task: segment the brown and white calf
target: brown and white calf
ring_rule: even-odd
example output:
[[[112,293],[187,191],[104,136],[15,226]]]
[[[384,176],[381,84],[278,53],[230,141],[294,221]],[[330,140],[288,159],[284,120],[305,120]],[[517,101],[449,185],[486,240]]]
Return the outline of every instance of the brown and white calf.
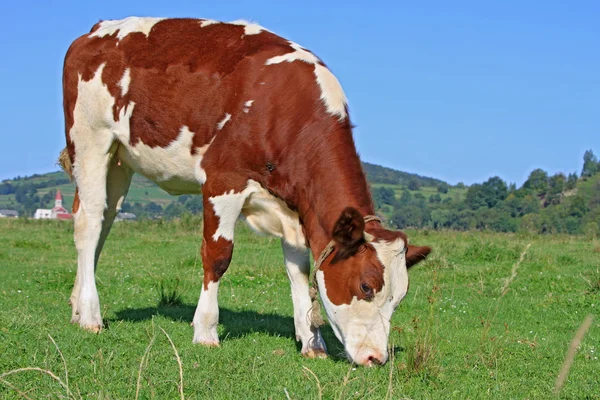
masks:
[[[337,79],[315,54],[253,23],[241,21],[226,23],[203,19],[130,18],[101,22],[71,44],[65,59],[63,81],[67,152],[78,191],[73,206],[78,266],[72,297],[72,321],[91,331],[100,331],[102,322],[95,278],[95,266],[116,214],[125,198],[134,171],[147,177],[171,194],[199,194],[202,187],[204,210],[204,227],[202,249],[204,282],[193,321],[195,343],[218,345],[218,283],[230,264],[234,242],[234,226],[240,214],[255,231],[280,237],[291,286],[297,339],[302,342],[302,354],[311,358],[327,354],[320,332],[308,316],[312,307],[309,295],[309,250],[316,259],[333,239],[334,252],[324,260],[316,275],[320,295],[334,332],[345,347],[349,360],[366,365],[386,362],[391,315],[409,289],[407,268],[425,258],[430,248],[409,246],[405,234],[384,229],[376,219],[365,223],[362,218],[375,212],[354,143],[345,96]]]

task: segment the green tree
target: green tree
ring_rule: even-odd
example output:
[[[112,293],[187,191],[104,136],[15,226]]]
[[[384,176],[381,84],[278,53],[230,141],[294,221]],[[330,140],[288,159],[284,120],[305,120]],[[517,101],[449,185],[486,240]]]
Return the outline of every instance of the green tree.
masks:
[[[417,228],[425,226],[430,221],[430,214],[426,208],[422,208],[412,204],[408,205],[402,206],[397,209],[390,219],[390,224],[394,227],[400,229],[408,227],[417,227]]]
[[[165,208],[163,213],[163,217],[170,220],[171,219],[179,217],[185,210],[184,206],[181,203],[177,202],[172,202],[166,207]]]
[[[444,183],[441,183],[443,184],[438,185],[437,190],[438,192],[443,194],[447,194],[449,190],[448,184]]]
[[[568,175],[567,180],[565,184],[565,190],[570,190],[575,189],[578,179],[577,173],[572,173]]]
[[[431,195],[429,198],[429,203],[433,203],[431,204],[437,203],[441,203],[441,199],[442,201],[440,194],[436,193],[435,195]]]
[[[163,209],[160,205],[153,202],[149,202],[144,208],[144,209],[148,214],[153,215],[158,215],[162,214]]]
[[[469,208],[475,210],[481,207],[487,206],[487,204],[483,187],[481,184],[473,184],[468,188],[466,196],[465,201]]]
[[[431,224],[433,228],[437,230],[442,228],[447,227],[450,219],[451,212],[447,210],[440,209],[436,209],[431,212]]]
[[[395,193],[393,189],[385,187],[380,187],[373,190],[373,199],[377,208],[381,208],[385,204],[390,205],[394,205],[396,201],[395,197]]]
[[[421,193],[418,192],[414,194],[413,199],[413,204],[418,205],[416,206],[423,207],[423,209],[426,205],[426,201],[425,196]]]
[[[533,213],[539,213],[541,206],[540,202],[536,196],[529,194],[531,195],[527,195],[523,198],[522,205],[522,213],[523,215]]]
[[[415,178],[410,178],[408,182],[407,186],[409,190],[414,191],[419,190],[419,189],[421,186],[420,182]]]
[[[407,205],[411,203],[412,201],[413,196],[412,195],[409,191],[405,190],[403,190],[399,202],[400,205]]]
[[[537,194],[541,195],[545,195],[548,189],[548,176],[547,172],[539,168],[532,171],[527,179],[523,185],[523,188],[530,190]]]
[[[560,173],[554,175],[549,179],[548,184],[548,189],[547,194],[544,205],[546,206],[560,204],[562,198],[562,194],[565,188],[566,182],[567,180],[564,174]]]
[[[506,184],[500,177],[496,176],[489,179],[481,185],[484,192],[485,201],[488,207],[493,208],[499,201],[503,201],[507,197],[508,193],[508,189]]]
[[[583,167],[581,175],[583,177],[590,177],[597,173],[599,169],[599,165],[597,157],[594,154],[592,150],[587,150],[584,154],[584,160]]]
[[[574,217],[581,218],[589,211],[588,207],[584,198],[582,195],[578,194],[572,198],[568,211],[569,215]]]
[[[196,196],[191,196],[185,203],[185,207],[190,213],[195,214],[201,213],[203,210],[203,200],[202,196],[198,195]]]

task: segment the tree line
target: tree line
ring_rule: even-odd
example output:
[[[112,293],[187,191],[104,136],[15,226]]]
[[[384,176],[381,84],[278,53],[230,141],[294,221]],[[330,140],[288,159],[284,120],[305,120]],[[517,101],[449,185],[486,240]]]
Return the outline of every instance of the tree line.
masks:
[[[591,149],[584,153],[583,168],[580,176],[575,173],[568,174],[558,173],[551,176],[542,169],[534,169],[520,188],[513,184],[508,184],[497,176],[493,177],[482,183],[469,186],[464,196],[448,195],[448,185],[437,185],[437,193],[426,197],[408,185],[397,199],[394,190],[388,187],[379,187],[372,192],[377,209],[381,212],[390,215],[389,222],[392,226],[402,229],[406,227],[461,230],[484,229],[505,232],[517,232],[522,231],[544,233],[560,233],[600,235],[600,164]]]

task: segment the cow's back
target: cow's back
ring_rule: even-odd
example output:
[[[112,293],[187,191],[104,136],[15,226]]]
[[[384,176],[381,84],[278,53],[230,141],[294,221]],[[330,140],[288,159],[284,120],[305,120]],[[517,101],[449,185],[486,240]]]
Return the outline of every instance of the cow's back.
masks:
[[[208,20],[141,18],[134,17],[118,21],[103,21],[73,43],[66,55],[63,82],[68,151],[75,160],[77,141],[84,142],[77,126],[93,125],[110,134],[120,143],[119,156],[134,168],[173,193],[195,192],[207,180],[207,170],[214,168],[244,171],[248,177],[261,181],[261,171],[255,170],[271,159],[285,172],[285,162],[299,161],[295,151],[306,154],[311,149],[303,149],[299,142],[334,129],[340,123],[347,123],[345,98],[337,80],[312,53],[256,25],[243,22],[223,23]]]

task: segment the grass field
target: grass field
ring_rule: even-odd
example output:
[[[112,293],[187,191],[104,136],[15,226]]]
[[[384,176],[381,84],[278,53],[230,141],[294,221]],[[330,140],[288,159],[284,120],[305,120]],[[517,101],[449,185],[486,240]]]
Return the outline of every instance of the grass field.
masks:
[[[278,240],[258,237],[239,225],[233,262],[220,287],[220,348],[206,348],[192,344],[191,321],[201,286],[200,229],[196,221],[116,223],[107,243],[96,275],[106,329],[97,336],[70,324],[70,308],[67,304],[75,274],[76,256],[72,240],[72,223],[55,221],[1,220],[0,226],[0,398],[80,398],[119,399],[145,398],[168,399],[181,397],[180,388],[186,398],[281,399],[349,399],[547,398],[600,399],[600,242],[565,236],[521,236],[504,234],[408,231],[412,243],[430,245],[435,249],[430,258],[410,271],[410,292],[395,313],[390,341],[391,359],[382,367],[364,368],[348,364],[329,326],[323,328],[330,353],[329,360],[302,359],[294,335],[291,296]],[[566,382],[559,395],[552,392],[573,335],[588,315],[594,316],[592,325],[578,348]],[[36,366],[39,370],[9,371]]]

